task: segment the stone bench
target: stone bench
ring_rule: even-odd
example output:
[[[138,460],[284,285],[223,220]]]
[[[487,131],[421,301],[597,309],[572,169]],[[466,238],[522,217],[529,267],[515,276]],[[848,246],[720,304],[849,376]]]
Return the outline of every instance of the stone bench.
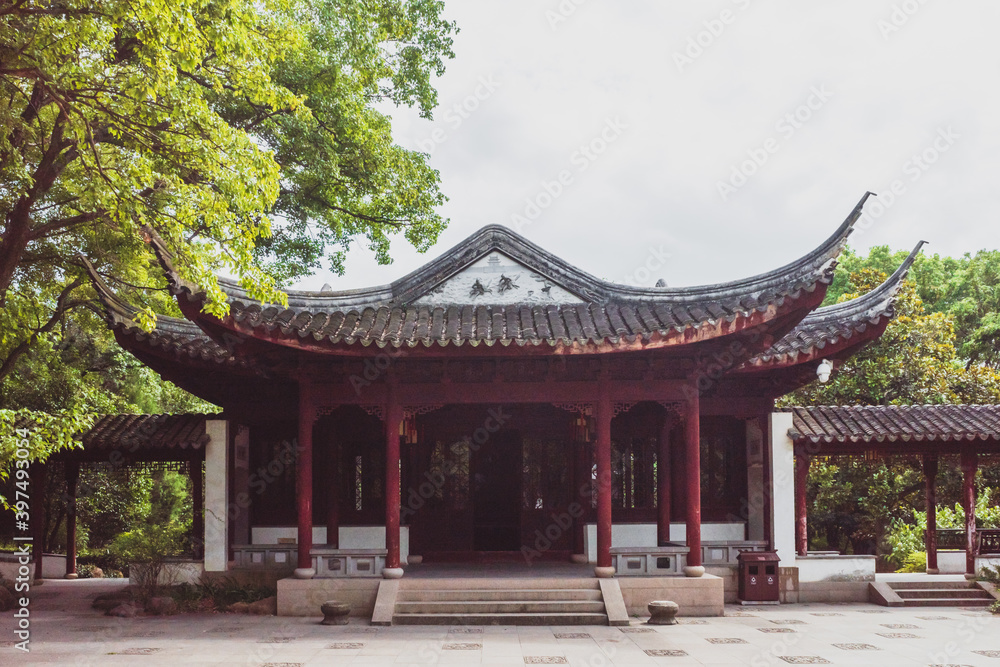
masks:
[[[683,574],[689,549],[685,546],[666,546],[662,547],[611,547],[612,564],[615,569],[617,576],[656,576],[679,575]]]

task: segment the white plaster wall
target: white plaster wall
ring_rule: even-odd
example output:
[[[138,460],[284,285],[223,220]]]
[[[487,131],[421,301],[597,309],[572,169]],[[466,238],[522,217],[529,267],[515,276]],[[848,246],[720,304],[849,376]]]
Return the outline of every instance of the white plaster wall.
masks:
[[[162,569],[158,578],[158,584],[164,586],[183,584],[200,584],[204,568],[201,561],[168,561]],[[132,579],[136,579],[140,573],[146,569],[149,565],[136,563],[129,565],[130,574]]]
[[[939,574],[964,574],[966,571],[966,555],[964,551],[943,551],[939,550],[937,553]]]
[[[414,303],[436,305],[454,303],[464,304],[469,302],[487,304],[517,304],[582,303],[581,299],[549,279],[497,251],[493,251],[436,286],[429,293],[418,298]],[[489,292],[478,296],[471,290],[476,280]],[[501,284],[501,275],[513,281],[506,290]]]
[[[657,545],[657,523],[634,523],[630,524],[612,524],[612,547],[648,547]],[[721,541],[741,541],[745,539],[745,526],[742,522],[722,523],[702,523],[702,542]],[[584,538],[585,552],[590,562],[596,562],[597,558],[596,536],[598,531],[595,523],[589,523],[585,525]],[[683,544],[686,538],[685,523],[672,523],[670,527],[670,540]]]
[[[385,549],[385,526],[340,526],[339,531],[339,548],[344,549]],[[271,545],[278,544],[278,538],[297,538],[297,528],[293,526],[258,526],[252,528],[252,544]],[[408,526],[402,526],[400,530],[400,554],[401,560],[405,561],[409,554],[409,531]],[[327,528],[323,526],[313,526],[313,545],[327,544]]]
[[[206,571],[226,571],[228,564],[228,491],[227,486],[228,458],[228,422],[224,420],[206,420],[206,432],[210,438],[205,450],[205,475],[204,566]]]
[[[771,541],[780,559],[780,567],[796,567],[795,542],[794,472],[794,454],[793,443],[787,434],[793,423],[793,414],[783,413],[770,413],[770,440],[768,450],[765,455],[770,457],[771,473]]]
[[[938,550],[938,558],[939,574],[966,574],[966,555],[964,551],[942,551]],[[991,567],[1000,567],[1000,557],[982,557],[976,556],[976,572],[979,572],[983,565],[987,565]]]
[[[795,561],[799,574],[799,582],[836,582],[875,581],[876,557],[862,555],[832,556],[816,556],[796,557]]]
[[[20,575],[20,571],[21,565],[16,554],[4,553],[0,555],[0,577],[12,582]],[[34,581],[35,562],[30,560],[25,567],[27,567],[27,577],[29,581]],[[46,574],[43,568],[43,575]]]
[[[979,573],[984,566],[987,566],[995,569],[1000,568],[1000,557],[994,556],[989,557],[976,557],[976,572]]]
[[[43,554],[42,572],[43,578],[51,578],[55,579],[64,578],[66,573],[66,566],[67,556],[58,554]]]

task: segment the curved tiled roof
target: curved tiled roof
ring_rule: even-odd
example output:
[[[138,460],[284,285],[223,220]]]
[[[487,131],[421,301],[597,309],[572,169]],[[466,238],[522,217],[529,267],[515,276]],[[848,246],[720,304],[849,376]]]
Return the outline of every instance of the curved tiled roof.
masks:
[[[85,451],[100,450],[127,449],[131,451],[146,450],[196,450],[203,449],[210,439],[206,431],[206,415],[197,414],[157,415],[142,415],[127,414],[106,416],[99,419],[90,430],[82,434],[81,438]]]
[[[792,364],[814,358],[830,347],[842,347],[862,338],[869,327],[880,325],[895,315],[895,303],[903,282],[925,242],[921,241],[892,275],[880,285],[866,294],[851,300],[820,308],[807,315],[795,328],[764,352],[748,361],[743,368],[748,369],[765,365]]]
[[[968,441],[1000,438],[1000,405],[928,405],[894,406],[838,406],[794,407],[789,409],[793,415],[793,426],[789,431],[789,437],[798,442],[829,443],[851,443],[911,441]]]
[[[262,307],[256,304],[248,306],[234,300],[231,304],[231,316],[238,323],[268,331],[280,330],[283,335],[337,343],[386,346],[449,345],[483,345],[569,344],[573,342],[613,343],[647,341],[722,321],[732,322],[741,316],[750,316],[745,310],[731,310],[719,304],[688,307],[656,303],[564,304],[560,305],[454,306],[445,307],[426,305],[315,313]],[[808,287],[774,299],[779,306],[786,297],[796,299]]]
[[[158,314],[155,327],[151,332],[145,332],[136,323],[134,319],[139,310],[123,300],[110,290],[89,261],[83,255],[79,257],[88,273],[99,299],[102,303],[105,320],[113,331],[131,338],[149,348],[167,353],[175,357],[227,365],[242,368],[250,368],[251,364],[247,359],[234,356],[228,349],[212,340],[196,323],[183,319]]]
[[[760,319],[760,315],[831,282],[836,261],[870,193],[865,194],[834,234],[810,254],[779,269],[738,281],[686,288],[642,288],[605,282],[581,271],[506,228],[489,225],[422,268],[390,284],[372,288],[337,292],[288,291],[288,308],[265,305],[251,299],[234,281],[220,279],[220,285],[229,298],[231,325],[258,330],[272,338],[290,338],[292,344],[310,343],[408,346],[516,344],[625,343],[666,339],[687,340],[691,330],[709,326],[727,334]],[[502,305],[479,302],[439,302],[419,306],[413,303],[495,250],[578,298],[580,302]],[[152,229],[144,232],[163,267],[173,292],[190,303],[205,299],[205,291],[180,277],[167,246]],[[196,313],[192,315],[199,322],[204,317]]]

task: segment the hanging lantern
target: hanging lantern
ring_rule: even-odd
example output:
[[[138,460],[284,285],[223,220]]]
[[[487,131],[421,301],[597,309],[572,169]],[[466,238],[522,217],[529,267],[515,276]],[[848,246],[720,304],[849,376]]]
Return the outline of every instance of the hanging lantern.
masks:
[[[400,429],[399,434],[402,439],[404,444],[411,445],[416,444],[418,440],[418,436],[416,420],[416,415],[411,414],[409,415],[405,415],[403,419],[400,423]]]
[[[589,406],[580,412],[575,413],[573,424],[573,437],[575,442],[588,443],[592,441],[593,431],[592,420],[590,416],[591,410]]]

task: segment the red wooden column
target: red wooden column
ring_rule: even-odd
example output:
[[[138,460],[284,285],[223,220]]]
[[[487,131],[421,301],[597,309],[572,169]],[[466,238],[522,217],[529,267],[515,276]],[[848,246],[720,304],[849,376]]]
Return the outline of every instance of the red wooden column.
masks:
[[[976,519],[975,515],[976,501],[975,478],[978,466],[977,453],[967,446],[963,446],[961,452],[961,466],[963,473],[963,487],[962,502],[965,513],[966,547],[966,578],[975,578],[976,536]]]
[[[311,551],[312,547],[312,523],[313,479],[312,473],[313,455],[313,430],[316,414],[311,383],[304,379],[299,382],[298,449],[296,472],[297,536],[297,567],[293,575],[298,578],[312,578],[316,573],[312,565]]]
[[[807,490],[810,459],[808,455],[795,455],[795,480],[794,484],[795,508],[795,539],[797,555],[804,556],[808,555],[807,508]]]
[[[670,435],[674,422],[673,413],[667,412],[659,437],[659,446],[657,456],[657,508],[658,512],[657,535],[658,546],[665,546],[670,540],[671,502],[671,450]]]
[[[203,478],[203,465],[200,459],[190,460],[190,475],[192,482],[193,519],[192,524],[194,559],[204,559],[205,530],[204,507]]]
[[[79,463],[67,461],[65,465],[65,477],[67,492],[66,531],[67,558],[65,575],[67,579],[77,579],[77,551],[76,544],[77,522],[77,486],[79,474]]]
[[[597,497],[597,565],[595,569],[595,576],[603,578],[614,577],[614,572],[610,551],[612,538],[612,479],[611,456],[611,421],[613,417],[613,409],[607,389],[602,383],[598,391],[598,400],[596,406],[596,433]]]
[[[579,506],[579,512],[575,514],[573,529],[573,548],[572,561],[582,563],[587,563],[584,534],[586,519],[590,512],[591,508],[592,489],[591,480],[592,457],[588,441],[574,442],[573,479],[573,485],[574,491],[573,502]]]
[[[687,498],[686,527],[686,542],[689,550],[684,575],[691,577],[698,577],[703,575],[701,544],[701,488],[700,455],[700,400],[696,390],[691,392],[685,417],[685,454]]]
[[[938,460],[936,456],[924,455],[923,460],[923,470],[925,478],[926,500],[926,518],[925,545],[927,557],[926,574],[935,574],[939,572],[937,559],[936,512],[936,478],[938,471]]]
[[[383,574],[384,578],[400,578],[403,573],[400,563],[400,426],[403,420],[403,411],[396,398],[395,386],[390,383],[388,387],[384,424],[385,430],[385,513],[386,546],[387,552]]]

